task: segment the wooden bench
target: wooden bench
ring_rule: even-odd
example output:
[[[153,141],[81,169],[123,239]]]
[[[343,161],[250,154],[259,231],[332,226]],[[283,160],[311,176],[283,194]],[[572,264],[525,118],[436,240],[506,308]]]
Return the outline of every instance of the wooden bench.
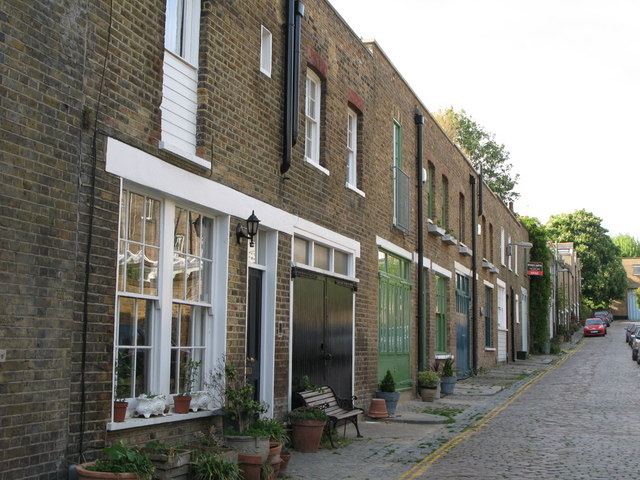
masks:
[[[352,401],[356,399],[355,396],[350,399],[346,399],[338,398],[332,388],[328,386],[324,386],[317,389],[294,393],[294,404],[302,405],[322,409],[329,419],[326,425],[325,429],[329,438],[332,448],[335,448],[332,437],[332,432],[334,428],[340,424],[344,424],[344,431],[343,436],[346,435],[346,428],[347,422],[351,422],[355,426],[358,438],[362,438],[358,425],[358,415],[365,412],[363,409],[355,407]]]

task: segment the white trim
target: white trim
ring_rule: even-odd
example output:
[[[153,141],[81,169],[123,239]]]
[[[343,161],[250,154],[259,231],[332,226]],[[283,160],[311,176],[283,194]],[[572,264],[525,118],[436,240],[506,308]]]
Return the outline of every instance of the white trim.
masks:
[[[359,195],[363,197],[367,197],[366,196],[364,192],[348,182],[346,182],[345,187],[353,191]]]
[[[261,45],[260,52],[260,71],[264,74],[270,78],[271,77],[272,63],[272,35],[270,31],[263,25],[261,25],[260,44]]]
[[[207,160],[201,158],[196,155],[192,154],[170,144],[164,141],[159,141],[158,146],[159,149],[173,154],[178,156],[188,161],[211,170],[211,161]]]
[[[118,431],[152,426],[162,424],[184,421],[213,416],[215,412],[208,410],[200,410],[197,412],[190,412],[187,414],[169,414],[162,416],[156,416],[148,418],[137,418],[127,417],[125,422],[111,422],[107,423],[107,431]],[[128,410],[126,415],[128,415],[130,410]]]
[[[495,352],[496,350],[496,348],[492,347],[485,347],[485,349],[484,350],[488,352]]]
[[[335,246],[342,250],[353,252],[356,258],[360,257],[360,242],[292,214],[226,186],[172,165],[152,155],[108,136],[106,155],[106,171],[142,186],[150,188],[167,195],[179,198],[227,215],[246,218],[253,209],[261,220],[261,226],[291,235],[296,231],[304,232],[305,236],[312,235],[324,243]],[[412,258],[409,253],[407,258]]]
[[[439,360],[454,359],[454,355],[450,353],[446,353],[444,354],[435,354],[434,359]]]
[[[330,175],[330,171],[329,170],[322,166],[317,162],[305,156],[304,161],[305,163],[314,167],[323,173],[328,176]]]
[[[506,283],[500,279],[496,279],[496,283],[498,286],[506,289]]]
[[[355,277],[348,276],[331,271],[322,269],[302,263],[292,261],[291,263],[292,267],[298,267],[305,270],[315,272],[329,277],[343,279],[347,281],[359,283],[359,279]]]
[[[432,263],[430,259],[426,257],[423,257],[423,268],[431,269],[431,267]],[[416,264],[418,263],[419,257],[417,252],[414,252],[413,259],[413,263]]]
[[[457,273],[458,272],[470,277],[472,276],[472,272],[470,269],[463,265],[457,262],[454,262],[454,266]]]
[[[494,288],[494,284],[491,283],[485,280],[483,280],[483,283],[486,287],[494,289],[492,288]]]
[[[451,279],[453,276],[452,272],[444,268],[433,262],[432,261],[431,268],[435,273],[448,278]]]
[[[409,251],[403,248],[398,246],[393,243],[382,238],[376,235],[376,245],[381,248],[387,251],[396,255],[404,258],[408,260],[413,261],[413,254]]]

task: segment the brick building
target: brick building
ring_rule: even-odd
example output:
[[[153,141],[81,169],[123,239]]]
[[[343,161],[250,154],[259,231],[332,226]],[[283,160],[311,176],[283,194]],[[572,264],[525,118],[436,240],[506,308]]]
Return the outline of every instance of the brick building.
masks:
[[[187,358],[203,362],[197,386],[225,359],[244,369],[274,416],[283,417],[290,406],[291,393],[305,374],[315,384],[330,384],[342,395],[357,394],[366,408],[382,374],[390,368],[405,396],[413,395],[416,371],[453,356],[459,373],[513,359],[528,348],[528,280],[525,274],[527,232],[511,209],[489,190],[375,42],[363,43],[326,1],[227,2],[155,0],[26,2],[7,0],[3,10],[3,207],[2,211],[3,345],[8,357],[0,366],[1,478],[65,478],[69,463],[92,457],[106,444],[121,439],[137,443],[158,439],[182,443],[211,423],[211,410],[146,419],[134,417],[137,396],[148,393],[178,394]],[[119,356],[132,368],[127,381],[129,410],[125,423],[112,421],[114,369]],[[261,221],[256,236],[244,239],[252,213]]]

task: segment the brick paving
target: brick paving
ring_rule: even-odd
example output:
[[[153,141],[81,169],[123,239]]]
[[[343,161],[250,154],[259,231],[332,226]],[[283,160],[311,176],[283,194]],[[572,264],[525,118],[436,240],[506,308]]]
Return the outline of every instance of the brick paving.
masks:
[[[624,342],[624,322],[614,322],[606,337],[581,339],[581,333],[573,337],[581,343],[565,344],[565,349],[573,349],[568,356],[543,355],[502,365],[475,377],[458,382],[455,394],[434,403],[404,402],[398,409],[400,417],[391,421],[363,421],[361,430],[365,438],[357,440],[345,447],[308,454],[294,453],[287,472],[288,479],[355,479],[359,480],[448,478],[453,479],[597,479],[636,478],[638,467],[628,457],[640,444],[640,422],[637,418],[639,365],[631,361],[630,350]],[[462,408],[452,424],[445,424],[442,417],[420,413],[426,406]],[[346,437],[355,438],[355,431],[348,427]],[[563,363],[553,369],[554,361],[560,358]]]

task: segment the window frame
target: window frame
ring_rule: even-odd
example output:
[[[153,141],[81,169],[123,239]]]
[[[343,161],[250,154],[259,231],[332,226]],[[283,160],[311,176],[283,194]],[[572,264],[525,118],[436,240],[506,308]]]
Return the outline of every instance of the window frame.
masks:
[[[320,167],[320,146],[321,124],[322,80],[311,68],[307,68],[305,102],[305,161],[315,166]],[[310,95],[311,91],[310,84],[314,85],[316,95],[313,99]],[[312,99],[315,106],[314,112],[310,112],[310,103]]]
[[[448,280],[445,276],[437,275],[435,277],[435,289],[436,299],[435,303],[436,329],[436,344],[435,348],[436,354],[447,353],[447,305],[447,284]]]
[[[272,70],[272,33],[263,25],[261,25],[260,44],[261,45],[260,52],[260,71],[268,77],[271,78]]]
[[[363,195],[365,194],[359,189],[358,160],[358,141],[359,129],[358,125],[359,121],[359,115],[357,111],[350,107],[347,109],[347,137],[346,141],[347,157],[347,174],[346,187],[351,189]]]
[[[442,174],[441,181],[441,226],[445,228],[445,229],[449,228],[449,182],[447,176],[443,175]]]
[[[182,59],[194,67],[198,67],[200,16],[201,9],[200,0],[167,0],[165,12],[165,49]]]

